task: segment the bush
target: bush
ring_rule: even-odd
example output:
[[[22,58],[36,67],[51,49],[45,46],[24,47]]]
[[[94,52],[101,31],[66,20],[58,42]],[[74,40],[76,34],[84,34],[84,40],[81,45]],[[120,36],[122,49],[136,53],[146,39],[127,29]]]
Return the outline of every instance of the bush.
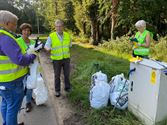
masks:
[[[119,54],[120,53],[130,54],[132,51],[132,46],[129,41],[127,37],[122,37],[116,40],[112,40],[108,42],[104,41],[104,43],[102,44],[100,44],[100,46],[107,49],[111,51],[115,51]]]
[[[164,61],[166,61],[167,63],[167,55],[166,57],[167,53],[167,37],[162,37],[164,38],[160,38],[158,43],[156,44],[157,43],[152,43],[151,46],[151,57],[152,57],[159,60]]]
[[[99,45],[102,47],[110,51],[114,51],[118,53],[118,54],[122,53],[127,54],[131,54],[132,52],[132,46],[129,41],[127,37],[122,37],[116,40],[112,40],[108,42],[109,41],[103,41],[103,44]],[[162,61],[166,61],[167,63],[167,48],[166,50],[167,46],[167,35],[166,37],[160,38],[158,42],[151,42],[150,53],[150,57],[154,58],[155,59],[161,60]]]
[[[73,36],[73,42],[88,43],[89,43],[89,38],[76,36]]]

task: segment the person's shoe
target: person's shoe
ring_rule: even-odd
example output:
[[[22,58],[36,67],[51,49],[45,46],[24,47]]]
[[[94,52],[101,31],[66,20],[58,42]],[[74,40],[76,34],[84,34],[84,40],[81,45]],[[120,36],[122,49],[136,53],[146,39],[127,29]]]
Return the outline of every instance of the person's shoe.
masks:
[[[66,92],[69,93],[73,90],[70,88],[69,89],[65,89]]]
[[[26,112],[30,112],[32,110],[32,106],[31,103],[27,103],[26,106]]]
[[[60,97],[61,93],[58,91],[59,92],[55,92],[55,96],[58,97]]]
[[[19,125],[24,125],[24,122],[20,123],[17,124]]]

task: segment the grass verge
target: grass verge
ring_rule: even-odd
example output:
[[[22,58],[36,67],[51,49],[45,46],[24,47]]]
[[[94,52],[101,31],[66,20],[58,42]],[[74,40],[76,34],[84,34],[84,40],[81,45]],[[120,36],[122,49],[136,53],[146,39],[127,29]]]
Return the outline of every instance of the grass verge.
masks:
[[[124,73],[126,77],[127,76],[129,69],[129,63],[127,54],[126,56],[121,53],[116,53],[120,56],[118,57],[113,56],[114,52],[108,52],[107,50],[100,48],[87,45],[86,46],[82,44],[75,44],[72,48],[71,54],[72,56],[72,64],[74,64],[74,70],[72,74],[71,81],[73,86],[73,90],[69,95],[69,97],[72,103],[77,109],[77,110],[83,117],[86,125],[142,125],[142,123],[135,118],[128,110],[121,111],[117,109],[113,110],[113,105],[112,107],[110,103],[108,107],[98,110],[97,110],[90,108],[89,99],[89,92],[91,80],[91,75],[97,71],[101,70],[103,73],[107,74],[109,82],[113,76],[117,74]]]

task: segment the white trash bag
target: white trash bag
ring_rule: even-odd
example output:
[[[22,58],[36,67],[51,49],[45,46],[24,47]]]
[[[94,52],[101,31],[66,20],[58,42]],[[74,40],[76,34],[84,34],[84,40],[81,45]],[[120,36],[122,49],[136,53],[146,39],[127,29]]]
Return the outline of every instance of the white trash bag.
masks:
[[[30,67],[30,73],[27,77],[26,84],[27,89],[35,89],[37,85],[37,76],[38,72],[39,64],[38,60],[34,60],[34,61],[31,65],[30,63],[29,69]]]
[[[92,75],[91,79],[91,83],[94,87],[95,82],[102,81],[107,82],[108,80],[107,79],[107,75],[103,73],[100,71],[98,72],[96,72],[96,73]]]
[[[45,86],[43,78],[42,79],[40,72],[37,76],[37,87],[34,89],[33,90],[34,96],[35,94],[35,99],[36,105],[40,105],[45,103],[47,101],[48,97],[48,92],[46,86]]]
[[[36,58],[33,63],[29,65],[29,70],[30,70],[29,74],[30,73],[27,77],[26,85],[27,89],[35,89],[36,88],[37,76],[38,72],[39,74],[39,62],[37,58]],[[41,44],[35,48],[35,44],[31,44],[33,45],[29,45],[28,49],[26,51],[27,54],[36,54],[36,55],[38,54],[34,51],[36,51],[42,47],[42,44]]]
[[[107,106],[109,98],[110,89],[110,85],[107,82],[107,76],[100,71],[100,72],[98,72],[92,75],[91,80],[92,78],[92,83],[90,92],[89,97],[91,107],[96,108],[94,109],[99,109],[104,107]]]
[[[123,109],[122,110],[126,108],[127,108],[128,104],[128,87],[129,81],[124,78],[124,74],[119,74],[121,75],[117,75],[111,78],[113,79],[110,81],[111,85],[110,97],[110,101],[112,105],[119,109]]]

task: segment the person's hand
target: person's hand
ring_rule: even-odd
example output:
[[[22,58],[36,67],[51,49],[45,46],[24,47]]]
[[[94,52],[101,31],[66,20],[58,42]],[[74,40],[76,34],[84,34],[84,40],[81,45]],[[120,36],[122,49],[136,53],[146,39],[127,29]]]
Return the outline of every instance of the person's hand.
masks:
[[[46,52],[50,53],[51,49],[45,46],[44,48],[46,51]]]
[[[137,42],[139,41],[135,38],[130,38],[129,40],[132,42]]]
[[[26,51],[27,54],[33,54],[37,55],[38,54],[34,51],[36,51],[34,47],[34,45],[30,45]]]

